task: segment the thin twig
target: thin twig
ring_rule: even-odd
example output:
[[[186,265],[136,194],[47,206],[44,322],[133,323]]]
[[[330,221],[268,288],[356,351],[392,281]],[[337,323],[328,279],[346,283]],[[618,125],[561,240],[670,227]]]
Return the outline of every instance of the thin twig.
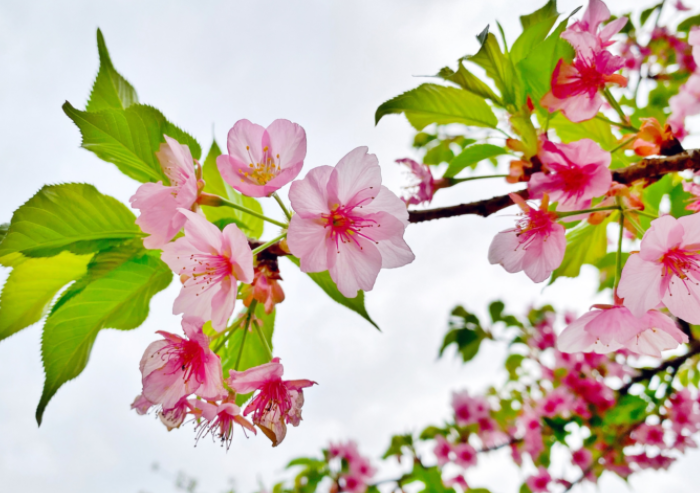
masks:
[[[627,185],[640,180],[645,180],[650,184],[669,173],[682,171],[687,169],[700,170],[700,150],[695,149],[682,152],[673,156],[652,158],[647,158],[632,166],[612,171],[613,180],[618,183]],[[452,206],[418,211],[409,211],[409,222],[417,223],[436,219],[464,215],[478,215],[486,217],[513,204],[508,194],[484,200]],[[529,197],[527,189],[513,192],[527,200]]]

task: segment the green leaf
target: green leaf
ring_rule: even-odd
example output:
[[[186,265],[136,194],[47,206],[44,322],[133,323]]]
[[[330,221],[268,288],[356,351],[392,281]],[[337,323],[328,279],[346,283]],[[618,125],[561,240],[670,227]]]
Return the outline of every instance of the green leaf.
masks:
[[[451,317],[449,323],[451,330],[446,334],[439,352],[440,358],[448,347],[453,344],[457,345],[457,350],[464,362],[468,362],[475,357],[485,336],[485,333],[481,326],[479,319],[473,314],[467,311],[462,306],[457,306],[451,313]]]
[[[556,0],[550,0],[546,5],[534,13],[527,16],[521,16],[521,22],[523,25],[523,33],[516,40],[510,52],[510,57],[513,64],[517,64],[521,60],[525,59],[532,51],[535,46],[543,42],[554,25],[559,15],[556,9]]]
[[[542,42],[533,47],[529,54],[515,65],[519,74],[519,79],[522,83],[524,92],[530,96],[535,104],[539,104],[540,100],[551,88],[551,77],[556,65],[561,58],[571,62],[574,55],[573,48],[559,36],[567,28],[568,19],[559,23],[556,29]]]
[[[403,447],[413,448],[413,436],[410,434],[403,435],[396,435],[392,436],[391,440],[391,444],[382,457],[384,459],[394,456],[400,457],[403,453]]]
[[[49,316],[45,324],[42,339],[42,359],[46,375],[44,387],[36,414],[37,423],[41,424],[46,405],[64,383],[78,376],[87,364],[92,347],[99,331],[105,328],[128,330],[138,327],[147,318],[151,296],[166,288],[172,279],[172,273],[165,263],[149,254],[124,263],[103,277],[90,284]]]
[[[64,112],[78,127],[82,135],[82,147],[96,154],[100,159],[115,164],[121,172],[140,182],[151,182],[162,181],[167,184],[169,183],[155,154],[159,149],[161,143],[165,142],[163,135],[168,135],[182,144],[188,146],[194,159],[199,159],[201,155],[201,148],[194,138],[168,121],[161,112],[150,106],[139,104],[133,104],[124,110],[108,109],[97,112],[84,112],[76,109],[67,101],[63,106]]]
[[[452,488],[448,488],[444,485],[439,468],[435,466],[434,467],[426,468],[419,463],[416,463],[412,471],[405,480],[402,481],[402,485],[417,481],[421,482],[426,486],[423,490],[417,490],[421,493],[453,493],[456,491]]]
[[[689,32],[692,27],[700,25],[700,14],[689,17],[682,22],[677,26],[677,31],[682,32]]]
[[[486,72],[487,76],[491,78],[495,83],[501,94],[505,105],[510,105],[517,104],[516,96],[519,90],[519,82],[515,75],[515,70],[513,65],[506,55],[502,53],[496,37],[487,31],[489,26],[480,34],[478,38],[482,43],[479,51],[474,55],[465,58],[482,67]]]
[[[262,206],[255,198],[242,195],[227,184],[220,175],[215,159],[222,153],[217,143],[213,141],[203,165],[203,178],[205,182],[204,192],[218,195],[238,205],[245,207],[261,214],[263,213]],[[264,228],[264,221],[251,215],[229,207],[215,207],[203,206],[202,208],[208,220],[220,226],[224,226],[229,223],[234,223],[242,229],[247,236],[258,239],[262,236]]]
[[[150,253],[144,248],[141,239],[136,239],[96,253],[90,260],[87,266],[87,270],[82,277],[76,278],[76,282],[70,285],[55,302],[51,309],[52,314],[70,299],[81,292],[91,283],[103,277],[127,261],[144,255]]]
[[[594,118],[583,122],[577,123],[572,122],[560,113],[553,116],[550,121],[550,128],[555,130],[559,138],[565,143],[569,143],[586,138],[592,139],[596,142],[605,150],[609,151],[618,146],[620,141],[612,134],[611,125],[601,120]]]
[[[77,256],[67,252],[63,252],[56,256],[45,258],[29,258],[14,267],[3,288],[0,304],[0,341],[40,320],[47,311],[50,304],[57,292],[67,284],[85,274],[87,265],[90,260],[90,255]]]
[[[91,112],[100,111],[106,109],[125,109],[133,104],[138,104],[138,98],[135,90],[132,85],[121,76],[116,70],[113,65],[103,36],[99,28],[97,31],[97,41],[100,63],[100,67],[88,102],[86,106],[86,111]]]
[[[505,367],[508,372],[510,380],[518,380],[517,370],[521,365],[522,361],[526,358],[522,355],[518,354],[510,354],[505,362]]]
[[[491,317],[492,323],[503,322],[508,326],[513,326],[523,328],[523,324],[516,318],[514,316],[505,314],[503,313],[505,306],[503,302],[499,300],[492,302],[489,306],[489,313]]]
[[[554,17],[558,16],[556,0],[548,0],[548,2],[542,7],[531,14],[520,16],[520,21],[524,32],[533,26],[554,16]]]
[[[92,253],[127,240],[144,236],[134,221],[135,217],[128,208],[112,197],[103,195],[91,185],[76,183],[45,186],[23,205],[14,212],[7,236],[0,244],[0,258],[15,253],[21,253],[27,256],[36,257],[52,256],[66,250],[78,254]]]
[[[640,27],[644,25],[653,12],[657,10],[658,9],[662,8],[663,4],[663,2],[646,9],[641,12],[640,17]]]
[[[443,79],[453,83],[485,99],[489,99],[499,106],[504,107],[502,99],[486,84],[464,67],[462,61],[459,61],[459,66],[457,72],[448,67],[442,68],[437,76]]]
[[[234,370],[241,371],[270,362],[269,356],[262,341],[261,341],[258,333],[251,323],[251,328],[246,334],[244,330],[240,328],[236,328],[224,347],[219,352],[222,357],[222,366],[224,375],[228,376],[228,371],[232,369]],[[256,304],[255,316],[260,322],[260,327],[271,349],[272,349],[272,339],[276,316],[276,309],[269,314],[265,314],[264,305]],[[240,362],[236,369],[236,364],[239,354],[241,355]],[[240,353],[241,345],[243,345],[243,353]]]
[[[448,141],[443,141],[429,150],[424,157],[423,163],[429,165],[438,165],[444,162],[450,162],[454,157],[454,152],[450,148]]]
[[[643,399],[636,395],[626,394],[619,399],[617,405],[608,411],[603,420],[603,425],[624,425],[636,423],[641,421],[646,413],[647,402]]]
[[[571,230],[567,234],[567,244],[564,258],[559,268],[553,272],[550,284],[560,277],[578,277],[582,264],[587,264],[596,265],[605,255],[607,251],[607,237],[606,230],[609,218],[598,225],[594,226],[587,222]]]
[[[439,124],[460,123],[473,126],[495,128],[498,122],[493,112],[484,99],[468,91],[434,84],[423,84],[417,88],[402,94],[380,105],[376,112],[375,119],[377,124],[384,115],[403,113],[416,130],[421,130],[428,125],[435,123]]]
[[[461,153],[452,159],[444,175],[447,179],[455,176],[465,168],[470,167],[474,168],[477,164],[483,160],[507,153],[506,149],[492,144],[475,144],[465,148]]]
[[[446,436],[449,432],[449,430],[441,429],[435,426],[427,426],[421,433],[419,437],[422,440],[427,440],[434,439],[438,435]]]
[[[364,292],[360,290],[355,298],[348,298],[342,295],[327,271],[319,273],[307,273],[308,276],[333,300],[357,313],[379,330],[378,326],[372,319],[366,310],[364,302]],[[285,257],[299,267],[300,263],[299,259],[293,256],[289,255]]]

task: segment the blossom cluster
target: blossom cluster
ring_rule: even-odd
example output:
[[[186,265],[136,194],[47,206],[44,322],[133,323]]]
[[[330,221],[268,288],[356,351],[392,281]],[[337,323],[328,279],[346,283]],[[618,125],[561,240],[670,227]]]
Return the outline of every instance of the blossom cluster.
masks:
[[[250,331],[260,323],[255,316],[255,304],[260,303],[268,314],[285,298],[275,256],[268,253],[272,246],[299,257],[302,272],[328,272],[342,295],[353,298],[359,290],[371,291],[381,268],[401,267],[415,258],[403,238],[408,216],[404,203],[383,185],[377,158],[361,146],[348,153],[335,167],[322,166],[312,169],[303,180],[293,181],[301,171],[306,154],[306,135],[301,125],[278,119],[266,128],[241,119],[228,133],[228,152],[215,159],[221,177],[232,188],[247,197],[269,197],[291,182],[290,198],[294,213],[276,240],[251,248],[253,243],[234,222],[221,229],[207,219],[200,206],[231,206],[225,198],[203,192],[202,166],[194,159],[188,147],[167,136],[156,155],[169,183],[145,183],[130,200],[133,207],[141,211],[137,223],[146,234],[144,247],[162,250],[161,258],[179,277],[183,286],[173,305],[173,314],[181,314],[185,337],[166,332],[146,349],[140,367],[144,389],[131,406],[142,415],[155,406],[168,430],[179,427],[188,415],[194,419],[198,438],[209,433],[230,446],[235,423],[255,434],[259,428],[276,446],[285,438],[288,424],[299,426],[304,398],[302,390],[316,383],[309,380],[282,380],[283,368],[278,357],[274,358],[267,342],[261,334],[270,362],[242,370],[235,366],[224,376],[220,355],[216,352],[235,330]],[[248,311],[229,324],[238,298],[242,298]],[[243,411],[240,396],[254,395]],[[245,418],[252,413],[252,423]]]

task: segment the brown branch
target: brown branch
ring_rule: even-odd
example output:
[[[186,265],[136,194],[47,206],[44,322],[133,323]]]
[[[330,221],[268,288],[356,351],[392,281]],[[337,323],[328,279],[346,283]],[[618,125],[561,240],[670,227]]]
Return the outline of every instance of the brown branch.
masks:
[[[689,346],[689,351],[685,354],[665,361],[658,366],[657,367],[641,369],[639,374],[635,377],[626,385],[619,389],[618,393],[622,396],[628,393],[632,385],[651,379],[654,375],[673,368],[674,374],[682,364],[690,358],[696,355],[700,354],[700,342],[694,340]]]
[[[632,166],[612,171],[613,180],[619,183],[628,185],[639,180],[645,180],[650,184],[669,173],[682,171],[687,169],[700,170],[700,150],[693,149],[669,157],[647,158]],[[409,222],[417,223],[436,219],[471,214],[486,217],[513,204],[508,194],[489,199],[453,206],[417,211],[409,211]],[[525,199],[529,198],[527,190],[521,190],[516,193]]]

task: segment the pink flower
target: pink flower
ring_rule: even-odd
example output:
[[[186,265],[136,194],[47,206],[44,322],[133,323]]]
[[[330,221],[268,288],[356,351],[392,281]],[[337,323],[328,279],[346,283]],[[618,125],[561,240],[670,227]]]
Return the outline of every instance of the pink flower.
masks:
[[[667,315],[651,309],[640,318],[634,316],[626,306],[618,305],[594,305],[593,309],[568,326],[557,339],[557,348],[564,352],[588,352],[605,353],[625,348],[635,353],[661,358],[661,351],[676,348],[680,342],[687,342],[687,337]]]
[[[139,394],[131,405],[130,408],[136,410],[137,414],[141,415],[145,415],[151,408],[154,404],[147,399],[141,394]]]
[[[235,403],[231,402],[225,401],[220,404],[213,404],[200,400],[192,399],[189,403],[201,420],[198,424],[197,440],[211,432],[213,438],[219,439],[222,444],[226,444],[227,451],[230,446],[232,440],[234,428],[234,424],[238,424],[244,428],[256,434],[256,431],[253,425],[240,415],[240,408]]]
[[[246,408],[244,412],[245,417],[253,411],[253,421],[273,443],[273,447],[282,442],[286,435],[286,423],[297,427],[301,420],[301,408],[304,402],[303,388],[309,387],[317,383],[309,380],[296,380],[286,381],[281,379],[284,369],[279,358],[275,358],[269,363],[251,368],[242,372],[230,370],[230,376],[226,381],[230,387],[238,393],[245,394],[258,390],[259,392]]]
[[[173,408],[183,399],[193,393],[205,399],[216,400],[228,395],[223,387],[221,362],[219,357],[209,349],[208,338],[202,333],[203,320],[195,317],[183,317],[182,325],[186,338],[164,331],[157,331],[164,339],[149,344],[140,362],[143,387],[143,397],[155,405],[161,404],[165,412]]]
[[[230,186],[247,196],[254,197],[267,197],[296,178],[303,166],[303,161],[306,155],[306,135],[304,129],[299,125],[283,119],[276,120],[266,128],[244,119],[237,122],[228,133],[228,155],[222,155],[217,158],[217,166],[222,177]]]
[[[542,435],[541,418],[536,414],[531,411],[528,411],[521,416],[519,421],[524,430],[523,442],[525,451],[529,453],[533,461],[536,460],[544,449],[544,445]]]
[[[435,180],[428,165],[422,164],[408,158],[405,158],[396,160],[397,163],[406,165],[409,169],[415,179],[415,183],[406,188],[411,192],[409,196],[401,199],[408,205],[419,205],[426,202],[428,203],[432,201],[435,192],[439,189],[448,186],[448,180],[443,178]]]
[[[700,215],[695,214],[677,219],[670,216],[663,216],[652,221],[651,226],[643,236],[640,252],[630,254],[622,273],[617,295],[624,299],[624,303],[635,316],[641,317],[650,309],[655,307],[662,301],[672,314],[692,324],[700,324]]]
[[[571,65],[560,59],[551,78],[551,90],[541,99],[541,104],[552,112],[559,110],[572,122],[581,122],[594,118],[605,100],[600,93],[608,84],[616,84],[622,87],[626,87],[628,79],[616,73],[624,64],[624,60],[618,56],[614,56],[606,50],[594,51],[596,38],[589,34],[584,32],[576,34],[579,44],[574,46],[578,50],[578,55]]]
[[[676,9],[679,11],[686,11],[690,10],[690,7],[685,6],[682,2],[681,0],[676,0],[673,5],[675,9]]]
[[[459,443],[453,447],[453,451],[455,455],[455,463],[461,467],[468,468],[476,465],[477,461],[477,452],[472,446],[467,443]]]
[[[237,280],[248,284],[253,280],[254,274],[252,253],[246,237],[235,224],[229,224],[221,231],[202,216],[180,208],[180,213],[186,216],[185,236],[163,247],[162,259],[181,279],[183,287],[173,306],[173,313],[199,317],[205,320],[211,320],[214,329],[220,331],[224,329],[233,311],[237,295]]]
[[[501,264],[507,272],[512,273],[522,271],[535,282],[541,282],[547,279],[550,275],[562,262],[566,246],[565,229],[556,222],[557,216],[547,210],[548,198],[543,198],[540,209],[531,209],[521,197],[515,194],[510,194],[511,198],[523,211],[524,217],[518,221],[515,228],[503,231],[497,234],[490,245],[488,257],[490,264]]]
[[[593,462],[592,456],[592,452],[587,449],[583,448],[576,451],[572,453],[572,463],[577,466],[584,471],[590,467]]]
[[[187,400],[184,396],[173,407],[167,408],[164,407],[159,413],[159,418],[169,431],[172,431],[172,429],[179,428],[184,421],[189,409]]]
[[[269,260],[265,256],[265,251],[257,255],[256,264],[254,270],[254,278],[252,284],[243,286],[240,293],[246,307],[251,305],[253,298],[263,305],[267,314],[272,312],[276,304],[281,303],[285,298],[285,294],[279,282],[282,279],[280,275],[276,256]]]
[[[330,459],[338,457],[346,461],[349,471],[340,475],[340,492],[364,493],[367,489],[367,485],[376,471],[371,465],[368,459],[360,455],[356,442],[350,441],[344,444],[330,445],[328,451]]]
[[[599,32],[599,28],[601,24],[609,19],[611,15],[605,3],[600,0],[590,0],[588,6],[581,19],[568,27],[562,36],[567,40],[567,36],[577,33],[586,32],[596,37],[599,48],[604,48],[614,43],[610,39],[615,35],[625,26],[628,21],[627,17],[621,17],[610,22]]]
[[[682,186],[684,191],[691,194],[693,196],[686,207],[686,209],[696,212],[700,212],[700,185],[693,182],[683,182]]]
[[[686,134],[685,125],[685,119],[690,116],[700,113],[700,74],[694,73],[688,79],[679,89],[679,93],[669,98],[669,105],[671,109],[671,114],[667,120],[667,124],[671,126],[676,137],[680,139],[684,138]],[[694,53],[700,51],[700,42],[693,49]],[[697,57],[700,63],[700,53]],[[699,34],[694,37],[700,37]]]
[[[470,397],[468,391],[464,391],[452,393],[452,406],[454,411],[457,425],[466,426],[470,424],[477,423],[479,420],[489,418],[490,407],[487,401],[482,397]]]
[[[402,237],[408,221],[408,214],[404,203],[388,189],[381,185],[381,172],[376,156],[367,153],[367,147],[358,147],[342,158],[336,167],[323,166],[312,169],[304,179],[293,183],[289,194],[292,206],[296,212],[289,225],[288,244],[292,254],[300,258],[302,272],[321,272],[327,270],[343,295],[350,298],[355,297],[358,290],[368,291],[372,289],[381,268],[396,268],[407,264],[414,260],[414,255]]]
[[[539,466],[537,474],[530,476],[525,482],[533,493],[545,493],[549,491],[548,486],[552,479],[548,471],[544,466]]]
[[[573,397],[564,387],[560,387],[551,392],[538,402],[537,410],[539,414],[550,418],[563,413],[569,410],[573,407]]]
[[[458,486],[464,491],[468,491],[469,487],[463,475],[460,474],[454,477],[444,480],[444,485],[449,488],[456,486]]]
[[[666,445],[664,441],[664,430],[661,425],[651,425],[643,424],[635,428],[632,434],[632,438],[638,443],[644,445],[652,445],[661,448],[666,448]]]
[[[451,457],[452,451],[452,447],[450,443],[441,435],[437,435],[435,438],[436,443],[433,452],[435,454],[439,466],[443,466],[451,461]]]
[[[589,139],[584,139],[568,144],[557,144],[547,140],[542,150],[538,155],[550,173],[538,172],[533,174],[528,186],[531,198],[541,198],[545,193],[549,194],[550,200],[558,203],[557,210],[566,211],[579,210],[589,208],[591,204],[591,199],[606,194],[612,183],[612,175],[608,167],[611,161],[611,156],[609,152],[605,151],[595,142]]]
[[[145,247],[151,249],[160,249],[167,243],[179,232],[186,222],[186,218],[179,213],[178,209],[196,210],[196,200],[204,185],[201,179],[201,167],[195,165],[188,146],[179,144],[176,140],[164,135],[166,142],[160,145],[160,149],[156,154],[163,170],[170,182],[170,186],[164,186],[161,181],[154,183],[146,183],[140,186],[130,200],[131,206],[142,211],[136,222],[144,232],[150,234],[143,241]]]

